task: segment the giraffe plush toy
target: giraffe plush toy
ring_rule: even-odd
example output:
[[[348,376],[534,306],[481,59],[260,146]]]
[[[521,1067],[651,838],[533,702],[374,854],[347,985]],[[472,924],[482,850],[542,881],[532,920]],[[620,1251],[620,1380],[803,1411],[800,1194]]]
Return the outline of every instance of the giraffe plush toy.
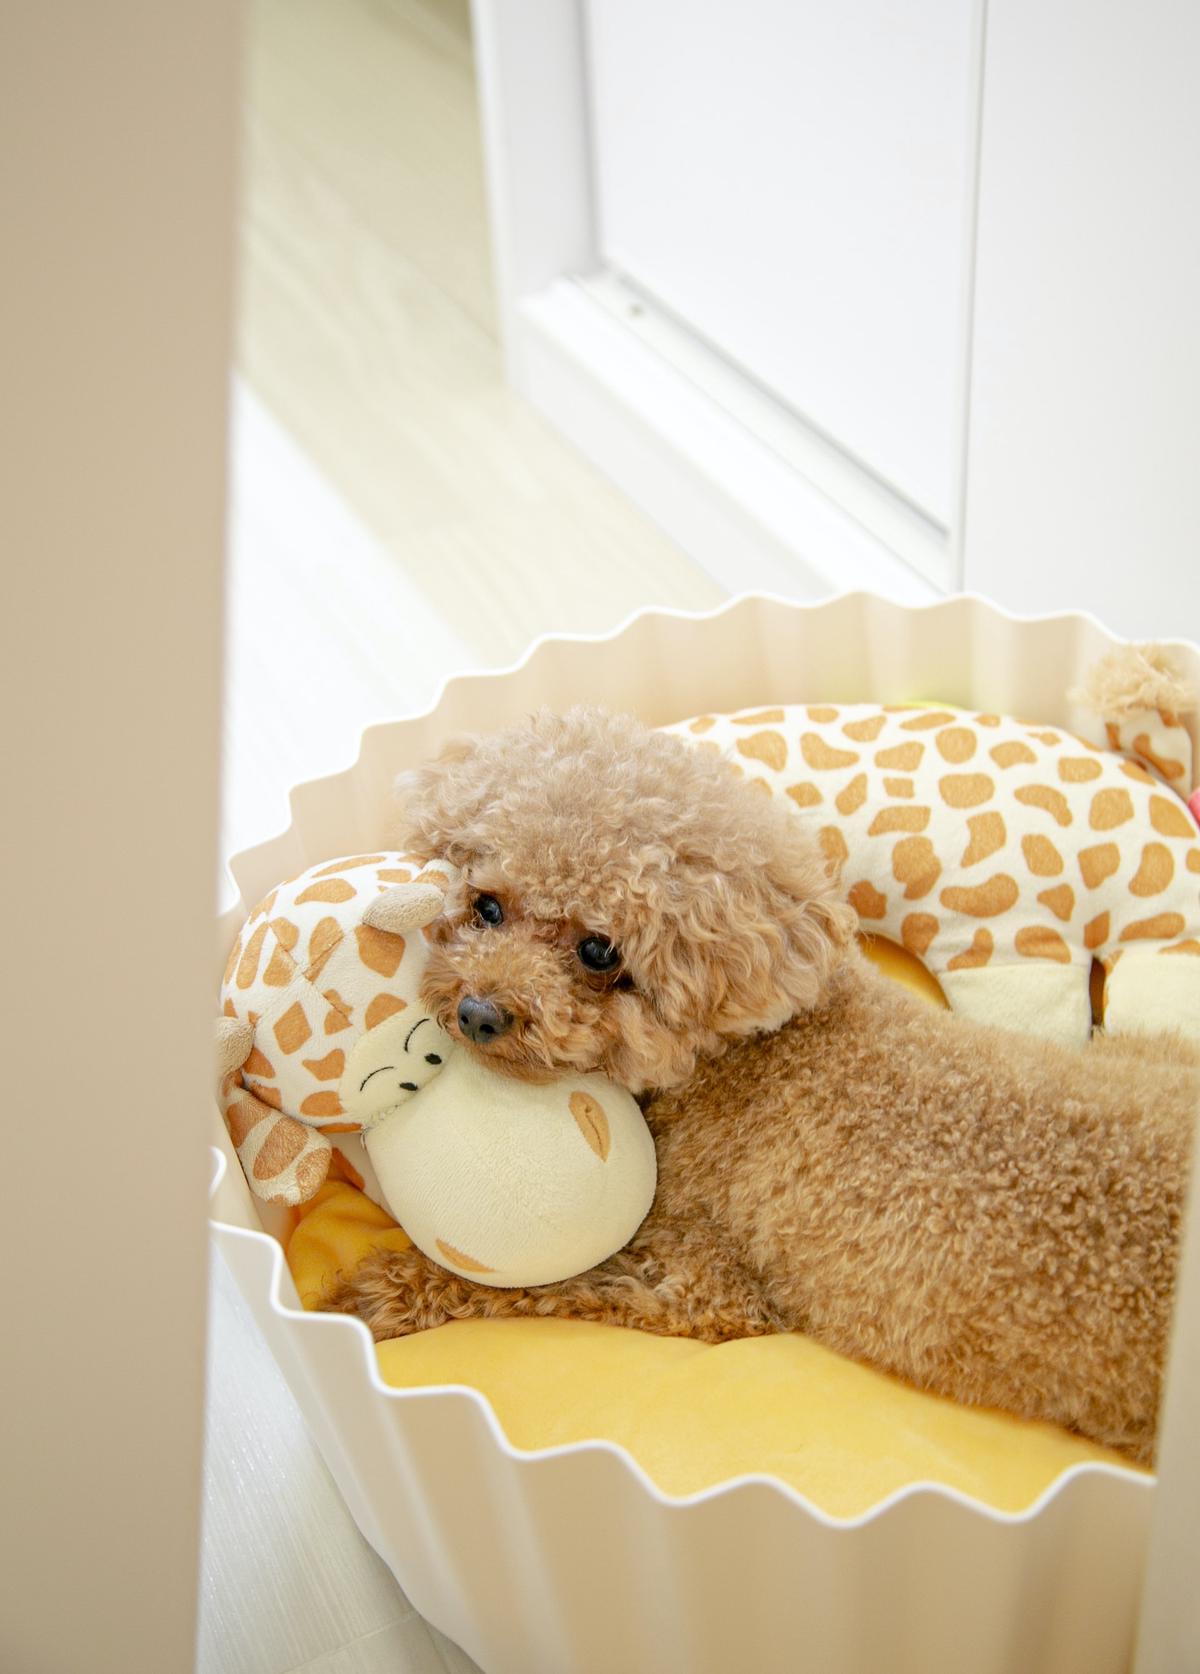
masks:
[[[1093,957],[1105,971],[1104,1020],[1108,1032],[1173,1028],[1200,1039],[1200,844],[1190,736],[1180,717],[1190,697],[1154,650],[1129,647],[1102,661],[1079,697],[1103,718],[1108,749],[1066,731],[943,706],[803,705],[697,717],[667,729],[722,753],[765,791],[787,797],[813,826],[831,871],[843,882],[866,930],[889,936],[922,960],[939,980],[951,1007],[977,1019],[1072,1043],[1086,1041],[1093,1021],[1089,989]]]
[[[569,1076],[544,1087],[517,1083],[488,1069],[441,1029],[419,997],[428,950],[423,931],[441,912],[452,868],[383,852],[322,863],[276,888],[252,911],[231,952],[222,985],[218,1040],[221,1102],[228,1128],[253,1192],[265,1201],[295,1205],[311,1198],[328,1175],[334,1134],[360,1130],[386,1205],[412,1239],[434,1261],[489,1285],[545,1284],[589,1268],[628,1242],[649,1209],[657,1181],[654,1145],[634,1098],[599,1075]]]

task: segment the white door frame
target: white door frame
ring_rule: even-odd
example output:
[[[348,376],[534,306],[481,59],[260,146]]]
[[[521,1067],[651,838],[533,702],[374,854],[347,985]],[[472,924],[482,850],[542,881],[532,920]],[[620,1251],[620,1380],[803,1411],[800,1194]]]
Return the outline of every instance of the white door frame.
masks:
[[[473,0],[475,42],[500,322],[510,381],[713,576],[734,591],[761,589],[807,598],[862,586],[906,603],[930,602],[961,582],[961,495],[967,434],[965,377],[959,401],[959,510],[947,535],[891,494],[837,449],[668,321],[595,277],[601,266],[596,240],[582,0]],[[976,65],[981,64],[983,0],[974,0]],[[976,96],[968,149],[974,175],[978,122]],[[973,246],[973,186],[964,239]],[[963,300],[964,366],[970,295]]]

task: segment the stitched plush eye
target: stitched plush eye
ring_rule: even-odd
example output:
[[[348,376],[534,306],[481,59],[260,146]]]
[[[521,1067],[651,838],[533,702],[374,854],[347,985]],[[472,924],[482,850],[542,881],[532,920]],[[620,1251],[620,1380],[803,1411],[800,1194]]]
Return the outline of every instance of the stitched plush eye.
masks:
[[[477,916],[481,921],[489,925],[496,926],[504,922],[504,913],[501,904],[494,896],[485,893],[477,896],[474,901],[474,909]]]
[[[599,973],[609,973],[619,965],[621,956],[619,950],[606,938],[599,936],[589,936],[578,944],[577,953],[580,960],[588,970]]]

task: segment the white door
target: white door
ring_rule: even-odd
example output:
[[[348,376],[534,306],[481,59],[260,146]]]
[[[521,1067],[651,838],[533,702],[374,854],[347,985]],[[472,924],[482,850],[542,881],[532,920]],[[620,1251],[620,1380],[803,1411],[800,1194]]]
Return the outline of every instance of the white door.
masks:
[[[1173,0],[853,0],[746,0],[738,6],[681,0],[475,0],[486,145],[507,346],[519,386],[732,590],[763,585],[803,597],[860,585],[912,600],[966,586],[1021,612],[1083,607],[1129,636],[1200,637],[1200,343],[1195,300],[1200,293],[1200,99],[1200,7]]]

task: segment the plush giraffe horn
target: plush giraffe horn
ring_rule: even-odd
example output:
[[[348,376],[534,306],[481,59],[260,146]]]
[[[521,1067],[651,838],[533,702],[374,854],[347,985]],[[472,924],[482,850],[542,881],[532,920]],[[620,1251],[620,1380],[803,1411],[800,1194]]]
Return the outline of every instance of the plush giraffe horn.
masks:
[[[249,1056],[254,1043],[254,1027],[247,1022],[228,1017],[221,1017],[216,1020],[214,1039],[216,1062],[219,1080],[223,1080],[230,1073],[241,1068]]]
[[[445,893],[434,884],[413,882],[393,886],[371,903],[363,917],[363,922],[369,926],[385,932],[400,934],[424,927],[443,912]]]

